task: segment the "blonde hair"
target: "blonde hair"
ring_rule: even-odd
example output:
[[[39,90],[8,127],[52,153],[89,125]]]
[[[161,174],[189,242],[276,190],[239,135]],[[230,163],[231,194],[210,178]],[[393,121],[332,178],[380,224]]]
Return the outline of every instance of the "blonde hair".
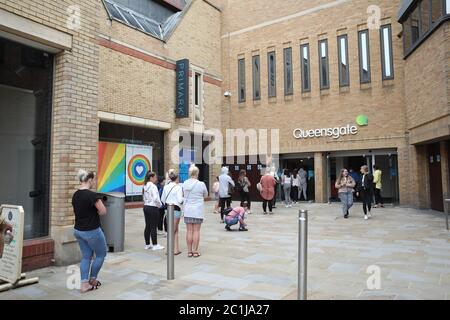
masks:
[[[192,178],[198,178],[199,174],[199,168],[194,165],[191,165],[190,169],[189,167],[189,176]]]
[[[94,179],[95,175],[94,172],[90,171],[89,172],[83,169],[81,169],[78,171],[77,178],[80,183],[85,183],[89,181],[90,179]]]

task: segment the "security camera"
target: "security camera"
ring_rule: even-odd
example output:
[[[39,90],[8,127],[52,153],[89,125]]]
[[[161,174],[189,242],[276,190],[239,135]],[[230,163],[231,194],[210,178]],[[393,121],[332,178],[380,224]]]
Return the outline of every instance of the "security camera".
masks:
[[[230,91],[226,91],[224,94],[224,96],[228,98],[232,96],[232,93]]]

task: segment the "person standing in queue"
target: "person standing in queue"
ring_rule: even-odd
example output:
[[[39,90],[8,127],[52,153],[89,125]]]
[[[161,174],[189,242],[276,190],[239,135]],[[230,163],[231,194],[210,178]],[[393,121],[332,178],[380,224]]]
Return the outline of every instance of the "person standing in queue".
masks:
[[[164,249],[165,248],[157,243],[157,229],[160,217],[160,209],[162,205],[159,193],[156,184],[158,180],[156,173],[148,171],[145,177],[143,190],[144,204],[145,228],[144,232],[145,246],[145,250],[151,249],[155,251]],[[150,244],[150,236],[152,242]]]
[[[291,195],[292,181],[292,177],[289,170],[287,169],[285,169],[282,179],[282,189],[284,194],[285,200],[285,204],[286,208],[288,208],[292,207]]]
[[[369,168],[366,165],[361,167],[361,172],[362,176],[360,185],[358,184],[357,192],[357,196],[362,198],[363,205],[364,219],[367,220],[371,217],[371,208],[373,196],[373,175],[369,172]]]
[[[293,172],[292,177],[292,183],[291,198],[292,200],[294,205],[296,205],[298,201],[299,197],[299,192],[300,180],[299,176],[298,171],[296,168]]]
[[[308,174],[306,170],[302,167],[301,167],[299,171],[299,178],[300,182],[299,193],[298,198],[300,202],[301,196],[303,193],[304,201],[307,201],[307,192],[308,178]]]
[[[204,182],[198,180],[199,170],[197,166],[190,166],[189,173],[190,179],[184,182],[183,186],[184,202],[184,220],[187,229],[186,234],[186,239],[188,251],[188,257],[192,257],[197,258],[201,256],[199,251],[200,235],[201,226],[205,217],[204,200],[208,195],[208,191]]]
[[[240,197],[241,199],[240,206],[243,207],[245,201],[247,203],[246,210],[248,214],[251,214],[251,209],[250,192],[249,188],[251,187],[251,184],[246,174],[246,170],[241,170],[239,176],[238,182],[239,188]]]
[[[98,276],[105,259],[107,252],[107,246],[104,233],[101,228],[100,217],[107,214],[107,210],[102,201],[95,192],[91,191],[95,184],[95,173],[83,170],[79,170],[77,177],[81,185],[72,198],[72,204],[75,216],[74,235],[78,242],[82,255],[82,259],[80,264],[81,282],[80,292],[85,293],[97,289],[101,284],[98,280]]]
[[[171,170],[168,174],[168,181],[164,187],[161,199],[162,202],[166,207],[173,204],[174,208],[174,255],[178,255],[182,253],[179,246],[179,223],[182,215],[181,211],[181,207],[183,202],[183,194],[181,186],[179,184],[179,177],[175,170]]]
[[[342,205],[342,212],[346,220],[349,216],[349,210],[353,205],[353,195],[355,184],[355,182],[349,174],[348,169],[342,168],[339,176],[335,184],[335,188],[338,189],[339,197],[341,201]]]
[[[277,184],[277,183],[274,177],[271,172],[270,168],[267,168],[266,171],[265,175],[261,177],[260,184],[261,188],[260,192],[263,199],[263,211],[264,215],[267,215],[267,204],[269,207],[269,214],[273,214],[273,200],[275,196],[275,188]]]
[[[229,175],[229,171],[228,167],[222,167],[221,171],[221,175],[219,177],[219,202],[221,218],[221,223],[224,223],[224,210],[231,207],[232,198],[232,194],[231,191],[235,186],[235,184],[233,180]]]

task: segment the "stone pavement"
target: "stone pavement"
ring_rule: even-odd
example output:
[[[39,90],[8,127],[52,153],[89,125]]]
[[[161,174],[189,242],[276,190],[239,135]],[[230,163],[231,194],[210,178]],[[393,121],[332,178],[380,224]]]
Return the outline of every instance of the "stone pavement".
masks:
[[[66,284],[71,271],[64,267],[52,267],[28,273],[27,277],[40,276],[40,284],[0,293],[0,299],[134,299],[195,299],[213,299],[218,300],[241,299],[296,299],[297,276],[298,209],[308,209],[310,213],[309,230],[308,299],[450,299],[450,232],[446,231],[442,213],[395,207],[374,210],[374,217],[368,221],[362,220],[361,205],[355,205],[348,220],[339,217],[339,204],[304,204],[288,209],[278,206],[273,216],[264,216],[257,210],[248,219],[249,232],[226,232],[217,215],[209,213],[202,229],[201,249],[202,258],[186,258],[185,227],[181,222],[181,245],[183,254],[175,258],[176,281],[166,281],[166,257],[164,252],[144,251],[143,237],[144,219],[140,209],[126,210],[126,237],[125,252],[109,254],[100,275],[103,285],[99,290],[82,295],[76,290],[68,290]],[[379,268],[381,281],[379,290],[369,290],[367,284],[369,277],[367,270],[371,265]],[[165,244],[166,239],[159,237],[160,244]],[[207,203],[208,208],[212,208],[213,204]],[[254,209],[260,208],[259,202]]]

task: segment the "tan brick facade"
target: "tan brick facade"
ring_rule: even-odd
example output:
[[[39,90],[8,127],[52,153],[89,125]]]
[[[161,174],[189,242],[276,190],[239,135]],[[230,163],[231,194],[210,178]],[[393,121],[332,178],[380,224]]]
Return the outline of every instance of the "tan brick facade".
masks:
[[[101,0],[60,1],[46,0],[0,0],[0,8],[72,37],[72,47],[55,55],[51,166],[50,233],[55,242],[55,260],[59,265],[78,261],[78,248],[72,234],[74,218],[70,199],[77,185],[75,178],[78,168],[97,170],[99,126],[99,112],[115,116],[130,116],[144,123],[148,120],[161,124],[160,130],[164,130],[164,169],[175,167],[170,155],[177,142],[171,141],[172,132],[180,128],[193,132],[192,105],[189,119],[176,119],[174,114],[175,98],[175,62],[188,57],[193,69],[203,73],[202,97],[204,116],[202,129],[252,128],[259,129],[280,129],[280,154],[300,153],[313,155],[316,174],[315,189],[317,202],[327,202],[327,152],[390,149],[397,149],[400,204],[429,208],[429,177],[420,173],[428,171],[425,142],[450,135],[450,23],[444,24],[420,47],[405,60],[401,35],[402,27],[396,20],[400,1],[379,0],[374,3],[381,8],[381,25],[390,24],[392,28],[393,60],[395,75],[394,80],[382,80],[380,31],[369,30],[370,44],[371,84],[360,84],[359,68],[358,31],[368,28],[368,1],[284,0],[277,1],[265,0],[228,1],[224,0],[192,0],[169,39],[162,41],[109,18]],[[334,140],[326,137],[303,140],[293,138],[293,129],[311,129],[341,126],[354,123],[357,115],[368,115],[369,125],[358,129],[358,134]],[[348,35],[350,82],[348,87],[339,87],[337,36]],[[328,39],[330,89],[319,90],[318,40]],[[300,45],[307,43],[310,49],[311,93],[302,93],[300,78]],[[292,47],[294,92],[292,96],[284,96],[283,49]],[[276,51],[276,98],[268,98],[267,55],[269,51]],[[252,58],[260,54],[261,67],[261,100],[253,102],[252,85]],[[238,61],[245,57],[246,79],[246,102],[238,103]],[[81,10],[81,24],[79,29],[70,28],[68,7],[78,5]],[[448,176],[448,145],[440,144],[445,164],[442,168],[443,178]],[[219,174],[220,165],[210,167],[210,183]],[[449,196],[449,182],[444,178],[443,192]],[[232,98],[223,97],[226,91],[232,91]]]

